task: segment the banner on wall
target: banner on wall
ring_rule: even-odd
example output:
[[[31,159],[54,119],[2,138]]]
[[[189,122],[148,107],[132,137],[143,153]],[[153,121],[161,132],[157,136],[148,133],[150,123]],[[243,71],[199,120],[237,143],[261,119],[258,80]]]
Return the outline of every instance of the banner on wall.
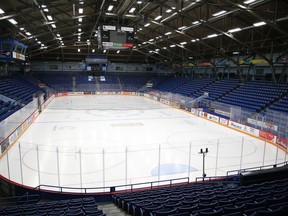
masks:
[[[260,129],[259,136],[259,137],[266,140],[270,142],[276,143],[276,136],[274,134],[261,130]]]
[[[285,138],[277,137],[276,140],[276,144],[280,145],[280,146],[285,148],[286,150],[288,146],[287,145],[288,143],[286,139]]]

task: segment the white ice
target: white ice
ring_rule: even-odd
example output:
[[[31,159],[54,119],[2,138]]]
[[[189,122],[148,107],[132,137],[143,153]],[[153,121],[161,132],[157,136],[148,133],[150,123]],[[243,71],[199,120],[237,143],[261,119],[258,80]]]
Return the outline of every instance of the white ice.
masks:
[[[285,153],[273,145],[252,137],[198,117],[181,110],[173,108],[147,98],[134,96],[104,96],[68,96],[55,98],[1,160],[0,168],[2,175],[18,183],[33,187],[40,185],[46,185],[89,188],[114,186],[186,177],[193,181],[198,177],[202,177],[202,154],[199,154],[200,148],[209,149],[205,162],[205,172],[207,176],[226,175],[226,171],[283,162],[286,158]]]

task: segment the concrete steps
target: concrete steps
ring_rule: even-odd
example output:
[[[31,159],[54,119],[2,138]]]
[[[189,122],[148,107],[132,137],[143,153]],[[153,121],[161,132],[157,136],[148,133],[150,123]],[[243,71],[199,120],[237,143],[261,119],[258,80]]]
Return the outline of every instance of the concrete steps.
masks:
[[[127,216],[130,214],[128,214],[116,206],[115,204],[111,203],[98,203],[98,208],[102,210],[104,214],[106,214],[108,216]]]

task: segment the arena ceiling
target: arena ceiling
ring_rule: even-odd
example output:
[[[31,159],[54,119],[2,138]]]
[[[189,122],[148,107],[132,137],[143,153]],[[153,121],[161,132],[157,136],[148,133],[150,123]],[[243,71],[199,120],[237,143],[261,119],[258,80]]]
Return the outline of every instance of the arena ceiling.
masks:
[[[106,56],[112,62],[171,62],[175,63],[200,59],[209,61],[211,57],[230,58],[234,55],[247,55],[256,54],[264,57],[264,53],[287,53],[288,31],[288,1],[280,0],[147,0],[141,1],[135,0],[0,0],[0,39],[15,39],[29,46],[27,53],[29,59],[38,60],[83,61],[87,56],[96,55]],[[108,50],[105,54],[98,46],[96,31],[100,24],[108,25],[129,26],[135,28],[136,33],[135,48],[127,50],[121,50],[119,54],[114,50]]]

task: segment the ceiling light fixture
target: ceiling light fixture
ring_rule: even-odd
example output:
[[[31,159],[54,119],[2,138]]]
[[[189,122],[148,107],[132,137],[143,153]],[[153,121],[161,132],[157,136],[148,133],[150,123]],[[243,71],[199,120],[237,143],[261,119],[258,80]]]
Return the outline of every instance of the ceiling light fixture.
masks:
[[[54,20],[53,19],[51,15],[47,15],[47,19],[50,21]]]
[[[114,6],[113,5],[109,5],[108,9],[106,10],[111,11],[112,11],[112,10]]]
[[[214,17],[222,15],[226,13],[228,11],[223,10],[222,11],[212,14],[213,17],[214,15]]]
[[[233,33],[236,32],[241,31],[241,28],[236,28],[228,30],[229,33]]]
[[[178,30],[182,30],[186,28],[188,26],[182,26],[178,28]]]
[[[9,22],[15,25],[19,23],[14,19],[8,19]]]
[[[120,53],[120,50],[117,50],[117,54]]]
[[[29,32],[24,33],[28,36],[31,36],[31,33]]]
[[[78,53],[79,52],[82,50],[78,49]]]
[[[173,33],[171,32],[166,32],[165,35],[167,36]]]
[[[263,26],[261,25],[266,25],[266,22],[262,21],[260,22],[259,22],[252,24],[256,27]]]
[[[171,47],[171,48],[176,46],[177,45],[173,44],[169,46]]]
[[[0,7],[0,14],[4,14],[5,13],[4,10],[3,11]]]
[[[172,11],[172,9],[168,9],[167,8],[166,13],[171,13]]]
[[[219,35],[215,34],[211,34],[211,35],[206,36],[209,38],[217,37]]]
[[[249,4],[256,1],[257,0],[249,0],[242,2],[245,4]]]
[[[156,20],[156,21],[162,18],[162,15],[158,15],[154,20]]]
[[[79,8],[78,12],[80,13],[78,14],[83,14],[83,10],[84,12],[83,8]]]
[[[51,24],[52,28],[56,28],[56,25],[55,24]]]
[[[147,27],[151,24],[149,23],[147,23],[143,26],[146,27]]]
[[[133,13],[136,9],[137,8],[133,7],[129,10],[129,13]]]
[[[83,18],[78,18],[78,21],[81,22],[82,22]]]

